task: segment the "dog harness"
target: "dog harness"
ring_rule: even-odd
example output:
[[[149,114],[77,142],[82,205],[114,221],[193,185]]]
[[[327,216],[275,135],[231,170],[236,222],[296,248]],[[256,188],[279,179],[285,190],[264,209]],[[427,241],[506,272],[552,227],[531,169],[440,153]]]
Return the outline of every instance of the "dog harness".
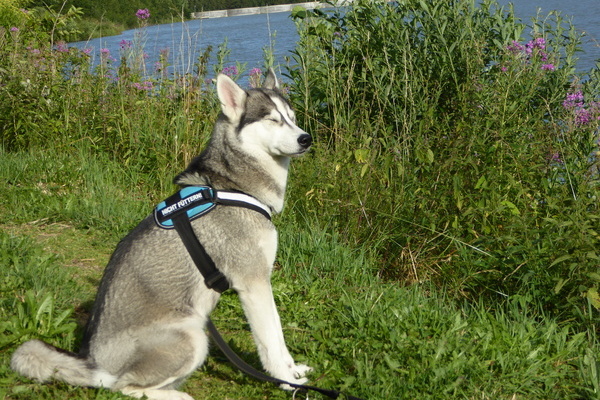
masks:
[[[229,289],[230,285],[226,278],[218,269],[199,241],[192,228],[191,221],[205,215],[219,205],[237,206],[247,208],[263,214],[266,218],[271,219],[271,210],[255,198],[244,193],[231,191],[220,191],[208,186],[190,186],[182,189],[159,204],[154,211],[154,218],[157,225],[164,229],[176,229],[198,269],[203,276],[207,287],[221,293]],[[280,385],[287,385],[293,387],[297,391],[316,391],[332,399],[336,399],[341,395],[350,400],[363,400],[337,391],[287,382],[267,375],[255,369],[240,358],[228,345],[209,318],[207,322],[207,327],[214,341],[229,360],[243,372],[257,379]]]
[[[209,186],[190,186],[182,189],[159,204],[154,211],[154,218],[157,225],[165,229],[175,229],[178,233],[197,267],[203,276],[207,287],[221,293],[227,290],[230,286],[226,278],[216,267],[213,261],[199,241],[192,228],[190,222],[208,213],[220,204],[247,208],[263,214],[266,218],[271,219],[271,210],[255,198],[244,193],[232,191],[219,191]]]

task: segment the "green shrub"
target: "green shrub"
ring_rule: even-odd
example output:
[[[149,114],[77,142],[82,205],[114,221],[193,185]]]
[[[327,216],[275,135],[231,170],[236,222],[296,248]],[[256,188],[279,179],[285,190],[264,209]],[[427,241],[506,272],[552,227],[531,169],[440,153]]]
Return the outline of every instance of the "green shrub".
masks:
[[[409,283],[430,279],[467,295],[483,293],[503,297],[519,293],[535,293],[550,308],[559,310],[571,304],[590,317],[587,306],[600,307],[597,297],[599,254],[598,102],[590,84],[580,85],[574,70],[580,36],[556,13],[534,20],[529,28],[515,18],[511,9],[500,8],[496,2],[409,0],[396,3],[359,1],[351,7],[332,13],[296,10],[300,40],[294,56],[297,64],[288,71],[293,83],[293,99],[306,128],[317,137],[317,150],[300,167],[301,183],[293,188],[295,196],[306,199],[297,205],[307,212],[328,215],[351,243],[372,246],[380,253],[382,275]]]

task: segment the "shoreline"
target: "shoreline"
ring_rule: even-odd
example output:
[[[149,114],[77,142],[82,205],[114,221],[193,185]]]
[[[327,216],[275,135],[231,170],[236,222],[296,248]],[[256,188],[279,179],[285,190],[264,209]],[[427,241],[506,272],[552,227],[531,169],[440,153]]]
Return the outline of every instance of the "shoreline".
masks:
[[[302,7],[306,9],[313,9],[331,7],[331,4],[318,1],[311,2],[297,3],[256,7],[240,8],[235,9],[217,10],[201,12],[192,12],[190,15],[191,19],[206,19],[221,18],[237,16],[275,13],[292,11],[296,7]],[[336,6],[347,4],[352,2],[352,0],[338,0],[335,5]]]

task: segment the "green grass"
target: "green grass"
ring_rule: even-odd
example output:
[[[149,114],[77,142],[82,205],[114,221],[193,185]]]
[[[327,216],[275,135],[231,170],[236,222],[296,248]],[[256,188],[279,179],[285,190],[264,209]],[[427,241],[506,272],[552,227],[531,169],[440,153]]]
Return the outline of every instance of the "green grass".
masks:
[[[532,297],[515,296],[492,306],[486,303],[457,301],[428,283],[403,287],[376,277],[377,261],[372,250],[359,247],[351,247],[324,221],[305,215],[303,225],[298,224],[295,205],[290,204],[276,222],[280,229],[280,247],[273,285],[288,344],[297,361],[308,363],[316,369],[312,376],[318,386],[342,389],[354,395],[370,399],[565,399],[598,398],[598,342],[591,332],[578,331],[567,321],[559,321],[548,316]],[[9,356],[18,343],[35,336],[70,350],[76,350],[82,323],[93,298],[102,267],[117,240],[112,224],[93,224],[89,216],[104,213],[120,225],[129,226],[131,221],[122,217],[123,211],[92,200],[79,216],[59,214],[48,220],[31,224],[26,221],[39,218],[46,208],[59,209],[93,188],[108,190],[126,206],[132,202],[125,180],[120,186],[114,179],[122,167],[107,163],[102,175],[113,179],[86,180],[76,189],[56,177],[48,179],[64,189],[45,193],[33,185],[49,167],[68,163],[70,158],[56,154],[49,159],[33,152],[4,157],[3,179],[21,184],[9,185],[2,198],[2,209],[6,210],[16,204],[10,200],[18,197],[39,200],[20,203],[20,213],[4,224],[0,239],[0,263],[3,278],[0,290],[2,345],[0,349],[0,393],[6,399],[36,399],[75,398],[115,399],[124,397],[104,390],[75,388],[59,383],[40,385],[19,377],[8,369]],[[188,380],[183,388],[197,398],[268,399],[290,398],[288,394],[270,385],[254,381],[234,369],[215,348],[207,363]],[[232,292],[224,295],[214,315],[215,323],[243,357],[260,368],[249,330],[236,295]],[[71,260],[95,259],[85,272],[72,274],[78,267]],[[100,161],[91,156],[79,159],[82,169],[92,169]],[[137,205],[131,209],[133,218],[140,218],[152,208],[146,201],[136,216]],[[28,161],[38,160],[38,170],[27,170]]]

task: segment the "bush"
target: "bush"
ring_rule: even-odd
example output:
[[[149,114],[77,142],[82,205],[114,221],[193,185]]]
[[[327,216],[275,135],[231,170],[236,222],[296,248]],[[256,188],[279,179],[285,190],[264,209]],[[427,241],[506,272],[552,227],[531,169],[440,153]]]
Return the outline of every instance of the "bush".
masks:
[[[580,314],[590,315],[588,307],[600,308],[597,296],[600,240],[598,153],[598,93],[591,84],[581,85],[574,70],[580,36],[556,12],[532,22],[530,38],[523,38],[527,27],[494,1],[457,0],[445,2],[412,0],[397,3],[357,1],[353,7],[329,13],[295,10],[301,39],[294,55],[297,65],[288,71],[294,87],[293,99],[306,128],[317,136],[317,151],[302,165],[303,183],[294,187],[295,195],[306,198],[299,206],[309,212],[330,215],[349,241],[375,247],[382,261],[380,274],[406,283],[431,279],[466,295],[508,296],[526,291],[540,297],[549,308],[558,311],[573,303]]]

